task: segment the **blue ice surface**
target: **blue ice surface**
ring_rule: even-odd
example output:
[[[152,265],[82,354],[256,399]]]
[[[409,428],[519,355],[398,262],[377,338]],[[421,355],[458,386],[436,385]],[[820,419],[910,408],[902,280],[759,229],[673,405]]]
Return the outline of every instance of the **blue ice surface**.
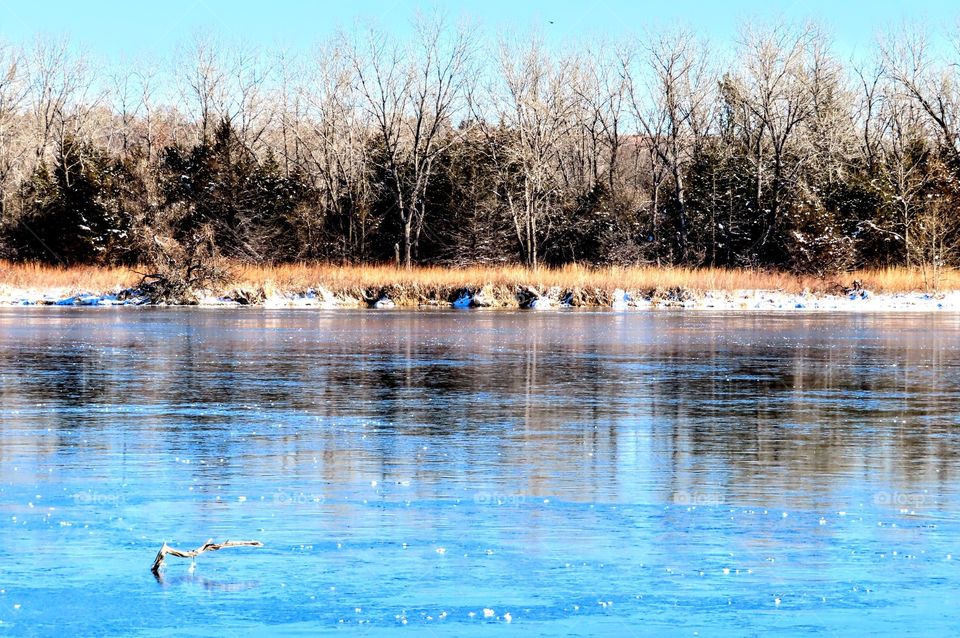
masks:
[[[958,437],[960,347],[951,316],[733,313],[691,315],[611,312],[499,313],[49,308],[0,310],[0,635],[357,635],[677,636],[806,635],[957,635],[960,537]],[[228,549],[190,561],[171,558],[158,580],[148,568],[163,541],[187,550],[208,540],[259,539],[265,547]]]

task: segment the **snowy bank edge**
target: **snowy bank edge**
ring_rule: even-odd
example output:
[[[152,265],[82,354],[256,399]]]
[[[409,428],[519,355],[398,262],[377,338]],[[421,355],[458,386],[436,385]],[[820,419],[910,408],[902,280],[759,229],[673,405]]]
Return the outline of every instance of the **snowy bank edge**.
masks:
[[[485,307],[520,308],[541,311],[576,307],[609,308],[618,311],[665,309],[756,311],[942,312],[960,311],[960,290],[934,294],[920,292],[879,294],[862,289],[841,295],[803,293],[798,294],[761,290],[710,291],[703,293],[686,293],[665,297],[618,289],[608,296],[610,304],[591,303],[578,300],[574,293],[552,291],[542,294],[523,286],[518,293],[515,305],[491,303],[479,293],[462,292],[452,301],[431,301],[406,305],[412,308],[435,308],[446,307],[458,309]],[[246,297],[231,296],[199,295],[194,305],[202,307],[241,307],[327,309],[368,307],[374,309],[388,309],[401,306],[385,294],[370,298],[334,295],[328,291],[311,289],[301,293],[291,294],[275,293],[252,302]],[[150,306],[167,304],[153,304],[135,291],[122,291],[106,294],[65,294],[61,291],[45,291],[9,290],[0,291],[0,306]]]

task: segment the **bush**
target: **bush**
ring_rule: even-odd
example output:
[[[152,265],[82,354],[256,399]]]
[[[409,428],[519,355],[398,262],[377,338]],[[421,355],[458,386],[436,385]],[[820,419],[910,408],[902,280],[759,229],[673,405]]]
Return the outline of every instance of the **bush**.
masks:
[[[173,239],[154,236],[152,248],[148,254],[152,270],[142,274],[136,290],[152,303],[181,304],[196,304],[201,295],[212,292],[230,282],[232,277],[216,254],[212,229],[208,226],[200,229],[185,241],[177,241]]]

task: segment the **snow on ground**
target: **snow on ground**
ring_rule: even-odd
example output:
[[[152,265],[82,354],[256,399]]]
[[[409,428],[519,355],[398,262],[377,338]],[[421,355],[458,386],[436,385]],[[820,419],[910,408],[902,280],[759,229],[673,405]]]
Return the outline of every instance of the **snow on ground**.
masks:
[[[623,290],[618,288],[614,292],[612,306],[614,310],[625,310],[629,308],[633,301],[630,295]]]
[[[864,290],[842,295],[791,294],[773,291],[747,290],[729,292],[711,292],[693,300],[683,302],[683,308],[717,309],[722,310],[773,310],[796,311],[839,311],[860,312],[881,311],[960,311],[960,292],[951,292],[940,295],[916,292],[910,293],[876,294]]]
[[[919,292],[886,294],[877,294],[864,290],[838,295],[798,294],[761,290],[712,291],[683,300],[653,299],[617,288],[613,293],[611,307],[616,311],[663,309],[770,311],[808,312],[813,311],[874,312],[915,312],[960,311],[960,291],[932,294]],[[98,306],[143,305],[147,300],[136,295],[74,293],[61,290],[42,291],[0,288],[0,305],[9,306],[51,305],[62,306]],[[327,290],[311,290],[304,293],[272,294],[263,301],[262,306],[268,308],[312,308],[327,309],[358,306],[360,300],[340,299]],[[532,301],[529,308],[539,310],[552,310],[570,307],[566,303],[543,296]],[[200,306],[240,306],[238,302],[227,297],[207,295],[199,299]],[[448,305],[455,308],[467,308],[477,305],[471,296],[464,294]],[[395,303],[387,297],[382,297],[372,306],[376,308],[391,308]]]
[[[0,305],[29,306],[36,305],[77,306],[100,306],[137,305],[145,302],[142,298],[134,296],[127,297],[121,300],[118,293],[100,294],[85,293],[73,294],[60,290],[54,290],[40,291],[34,290],[0,289]]]

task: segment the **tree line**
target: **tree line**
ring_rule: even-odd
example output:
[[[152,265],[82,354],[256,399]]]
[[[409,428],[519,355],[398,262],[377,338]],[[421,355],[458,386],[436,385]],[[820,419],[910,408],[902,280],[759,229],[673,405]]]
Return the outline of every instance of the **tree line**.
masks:
[[[337,34],[308,53],[269,51],[197,37],[168,64],[129,62],[112,69],[95,64],[66,39],[38,38],[30,44],[0,43],[0,258],[58,263],[143,263],[156,250],[202,251],[252,263],[310,260],[350,263],[395,261],[401,264],[640,264],[779,268],[824,274],[862,266],[952,266],[960,255],[960,31],[937,40],[920,28],[904,28],[880,40],[869,59],[853,62],[837,57],[828,34],[814,23],[744,26],[727,60],[694,32],[675,28],[611,42],[549,46],[535,36],[493,39],[441,19],[418,19],[409,37],[399,39],[373,29]]]

